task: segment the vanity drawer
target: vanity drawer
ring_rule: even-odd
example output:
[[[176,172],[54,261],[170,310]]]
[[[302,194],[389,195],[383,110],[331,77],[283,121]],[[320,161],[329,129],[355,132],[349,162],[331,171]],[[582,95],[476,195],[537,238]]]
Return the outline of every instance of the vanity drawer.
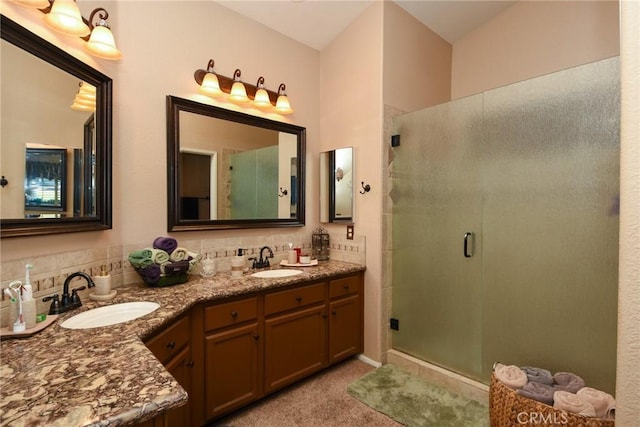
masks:
[[[288,290],[267,294],[265,297],[265,315],[267,316],[276,313],[323,302],[325,298],[325,282],[304,286]]]
[[[358,275],[331,280],[329,284],[329,291],[331,299],[338,297],[350,295],[355,294],[359,292],[359,288],[360,276]]]
[[[208,331],[221,328],[251,320],[256,319],[257,315],[258,297],[252,297],[236,301],[206,307],[204,311],[205,325],[205,330]]]
[[[148,341],[146,345],[159,360],[160,362],[164,364],[186,346],[189,341],[190,328],[189,325],[189,317],[185,316],[174,323],[168,328]]]

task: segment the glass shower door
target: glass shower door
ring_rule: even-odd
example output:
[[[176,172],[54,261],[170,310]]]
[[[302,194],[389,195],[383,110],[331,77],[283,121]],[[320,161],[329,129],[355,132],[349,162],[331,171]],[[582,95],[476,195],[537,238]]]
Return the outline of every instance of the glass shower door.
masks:
[[[482,130],[482,96],[478,95],[401,116],[394,121],[394,134],[401,134],[401,146],[394,149],[394,159],[392,167],[393,231],[393,316],[399,320],[399,330],[393,335],[393,348],[474,378],[481,378],[481,280],[477,280],[482,271],[481,253],[482,189],[481,160],[482,152],[478,137]]]

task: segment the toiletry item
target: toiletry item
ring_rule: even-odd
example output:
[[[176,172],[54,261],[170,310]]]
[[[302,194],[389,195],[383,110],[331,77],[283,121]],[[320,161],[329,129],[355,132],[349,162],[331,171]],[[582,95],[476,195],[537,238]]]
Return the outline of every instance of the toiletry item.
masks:
[[[36,310],[36,303],[35,299],[31,298],[31,299],[22,301],[23,320],[25,325],[25,329],[30,329],[36,326],[37,315]]]
[[[208,254],[200,263],[200,274],[201,276],[206,278],[214,276],[216,273],[216,265],[215,260],[211,258]]]
[[[26,264],[25,267],[25,283],[22,290],[22,297],[23,301],[25,301],[33,299],[33,291],[32,286],[30,282],[30,269],[33,267],[32,264]]]
[[[291,243],[289,243],[289,249],[287,257],[287,263],[290,264],[296,264],[297,262],[297,253],[293,248],[293,244]]]
[[[302,264],[310,264],[311,262],[311,256],[307,255],[301,255],[299,259],[299,263]]]
[[[95,285],[94,294],[99,296],[102,295],[109,295],[111,292],[111,277],[107,270],[107,265],[102,265],[99,275],[93,277]]]
[[[231,263],[231,277],[242,277],[245,264],[245,259],[243,255],[243,249],[238,249],[236,256],[232,258]]]
[[[13,320],[14,322],[12,327],[14,332],[21,332],[25,331],[26,327],[24,320],[23,312],[23,308],[21,290],[23,285],[21,281],[17,280],[9,283],[9,288],[13,293],[13,297],[16,299],[18,307],[17,314]]]

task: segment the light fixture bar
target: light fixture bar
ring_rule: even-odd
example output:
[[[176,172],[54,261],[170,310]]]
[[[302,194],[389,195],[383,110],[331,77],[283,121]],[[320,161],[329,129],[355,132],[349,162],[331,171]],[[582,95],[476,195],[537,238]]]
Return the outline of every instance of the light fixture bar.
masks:
[[[224,76],[220,74],[216,73],[218,80],[220,88],[225,94],[230,94],[234,82],[233,78]],[[250,83],[244,82],[243,83],[245,87],[248,98],[253,101],[255,99],[255,95],[258,88]],[[203,69],[197,69],[194,74],[194,78],[198,85],[201,85],[204,77],[208,71]],[[265,89],[269,96],[269,100],[274,107],[277,103],[278,93]]]

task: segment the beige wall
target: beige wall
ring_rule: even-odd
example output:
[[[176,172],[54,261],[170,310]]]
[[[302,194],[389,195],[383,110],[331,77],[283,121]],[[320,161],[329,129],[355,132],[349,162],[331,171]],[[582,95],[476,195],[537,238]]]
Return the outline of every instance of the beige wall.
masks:
[[[504,11],[486,24],[454,43],[452,67],[452,99],[456,99],[508,84],[619,54],[619,26],[618,5],[617,1],[520,1]]]
[[[319,87],[321,95],[320,127],[321,131],[320,152],[348,146],[354,147],[354,172],[355,206],[354,219],[356,235],[366,236],[365,313],[365,356],[375,360],[380,360],[381,347],[380,343],[381,259],[381,213],[382,183],[380,142],[382,126],[382,3],[376,2],[367,9],[335,40],[321,54]],[[329,224],[325,226],[332,235],[344,235],[346,226]],[[371,193],[358,194],[362,181],[371,186]],[[314,165],[319,165],[319,155],[315,154],[312,160]],[[313,184],[319,190],[319,184],[316,180]]]

